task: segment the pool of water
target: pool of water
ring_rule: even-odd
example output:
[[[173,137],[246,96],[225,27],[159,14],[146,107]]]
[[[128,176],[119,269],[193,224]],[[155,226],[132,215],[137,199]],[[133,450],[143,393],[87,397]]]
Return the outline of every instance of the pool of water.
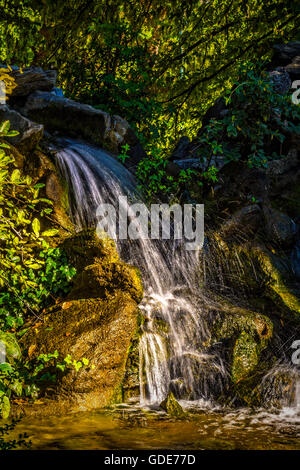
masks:
[[[240,449],[281,450],[285,449],[300,450],[300,410],[294,409],[284,409],[280,411],[268,412],[264,410],[254,411],[244,409],[236,410],[227,410],[219,408],[212,408],[199,403],[194,403],[192,408],[183,403],[187,413],[185,418],[179,420],[168,416],[164,412],[153,409],[143,409],[136,405],[119,405],[110,409],[50,418],[25,418],[17,425],[14,434],[27,431],[32,442],[32,449],[43,450],[83,450],[96,449],[100,450],[155,449],[177,449],[186,450],[202,449],[207,450]]]

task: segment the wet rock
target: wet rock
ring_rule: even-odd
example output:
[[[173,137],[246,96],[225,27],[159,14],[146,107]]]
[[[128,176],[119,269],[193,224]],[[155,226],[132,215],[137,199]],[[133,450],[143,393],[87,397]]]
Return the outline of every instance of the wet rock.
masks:
[[[293,243],[298,232],[298,226],[290,217],[283,213],[275,209],[268,207],[264,207],[263,211],[265,220],[265,230],[269,240],[275,243],[279,243],[280,245],[289,246]]]
[[[281,309],[276,313],[284,318],[285,317],[299,321],[300,307],[300,293],[299,286],[295,283],[295,279],[291,277],[291,267],[289,259],[280,257],[259,246],[257,246],[252,248],[253,257],[255,257],[259,263],[262,271],[269,279],[267,286],[266,295],[270,297]]]
[[[57,74],[55,70],[49,70],[45,71],[39,67],[27,67],[20,70],[19,67],[13,67],[10,72],[6,66],[0,66],[7,68],[7,74],[11,76],[15,83],[16,87],[12,90],[11,97],[23,97],[28,95],[38,90],[48,91],[52,90],[55,85],[56,81]]]
[[[43,135],[43,125],[35,123],[23,116],[21,114],[5,105],[1,105],[0,108],[0,120],[3,121],[7,120],[10,121],[10,128],[19,132],[19,135],[12,137],[6,139],[17,148],[21,152],[26,154],[36,147]]]
[[[160,407],[169,415],[173,417],[177,417],[179,418],[184,416],[185,414],[181,406],[177,401],[174,396],[172,392],[169,392],[168,397],[167,395],[166,399],[161,402]]]
[[[232,305],[227,301],[223,300],[220,308],[220,312],[213,323],[211,343],[222,341],[227,343],[233,349],[229,355],[231,358],[231,369],[230,371],[232,383],[237,383],[245,379],[254,371],[260,360],[261,354],[267,347],[273,335],[273,326],[272,322],[267,316],[245,309]]]
[[[262,405],[268,407],[273,406],[277,408],[281,408],[284,406],[290,407],[294,405],[296,408],[296,386],[298,379],[297,369],[292,367],[288,364],[275,364],[262,379],[253,391],[253,395],[258,396]]]
[[[274,70],[270,72],[269,73],[270,78],[273,85],[277,93],[282,94],[282,95],[287,93],[291,87],[292,83],[291,79],[286,69],[286,68],[279,67]]]
[[[233,352],[233,360],[231,372],[231,375],[233,383],[236,383],[242,380],[250,374],[254,370],[257,365],[259,360],[259,356],[257,344],[251,335],[243,331],[236,341]]]
[[[83,285],[81,296],[79,284],[75,285],[76,295],[70,294],[66,301],[60,303],[49,309],[45,314],[43,323],[38,329],[30,328],[22,338],[23,348],[33,350],[32,357],[36,357],[40,354],[57,350],[62,358],[69,354],[77,361],[84,357],[89,360],[91,366],[82,369],[78,372],[72,371],[62,377],[52,395],[48,393],[44,400],[44,405],[26,407],[25,412],[46,415],[51,415],[103,407],[122,400],[122,385],[131,342],[138,327],[138,312],[137,303],[131,296],[130,288],[120,284],[102,297],[102,277],[99,281],[98,297],[95,297],[96,291],[96,285],[92,286],[94,290],[89,297],[88,289]],[[85,257],[85,264],[92,260],[98,265],[100,271],[105,265],[109,276],[109,264],[117,264],[115,244],[111,243],[106,243],[101,240],[97,242],[91,231],[86,231],[80,238],[79,234],[70,238],[69,245],[74,240],[75,253],[78,269],[82,268],[81,260]],[[80,239],[83,244],[78,254]],[[123,262],[119,264],[123,269]],[[96,284],[96,278],[92,280]]]

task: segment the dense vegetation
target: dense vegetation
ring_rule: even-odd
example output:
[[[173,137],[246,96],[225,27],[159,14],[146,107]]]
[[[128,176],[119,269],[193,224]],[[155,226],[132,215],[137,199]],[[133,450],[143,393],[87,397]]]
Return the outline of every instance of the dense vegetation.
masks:
[[[0,0],[0,35],[1,41],[0,60],[5,63],[15,64],[20,66],[32,64],[58,69],[60,83],[65,92],[70,96],[126,118],[138,129],[148,146],[155,145],[161,148],[169,148],[182,133],[195,134],[204,112],[226,88],[230,87],[237,76],[236,63],[240,60],[267,58],[274,43],[296,37],[300,14],[298,1],[263,1],[217,0],[206,2],[197,0],[160,2],[156,0],[128,1],[69,0],[65,1]]]
[[[67,96],[127,119],[138,134],[149,155],[137,165],[137,175],[147,198],[164,195],[176,200],[182,188],[196,185],[201,195],[205,185],[218,181],[218,171],[213,158],[220,155],[225,162],[241,160],[251,167],[266,166],[269,161],[283,156],[285,135],[289,131],[300,134],[300,112],[288,96],[277,94],[263,69],[270,57],[270,49],[274,43],[297,38],[300,16],[300,7],[297,1],[222,0],[204,1],[106,0],[43,0],[0,0],[0,61],[5,64],[24,66],[32,65],[58,69],[58,84]],[[89,364],[87,360],[73,361],[71,357],[59,358],[56,350],[32,360],[22,358],[16,338],[21,336],[30,322],[39,322],[41,311],[69,291],[75,273],[64,252],[52,241],[57,232],[51,221],[52,202],[39,195],[43,185],[34,183],[17,168],[5,138],[15,135],[8,122],[0,123],[0,340],[6,347],[6,361],[0,364],[0,417],[9,417],[11,399],[38,398],[42,382],[55,383],[57,375],[72,367],[77,370]],[[168,173],[166,157],[182,135],[198,139],[198,156],[202,170],[183,170],[175,177]],[[207,109],[221,96],[228,110],[222,120],[213,119],[203,127],[201,121]],[[19,441],[5,441],[3,436],[11,429],[8,425],[0,430],[0,448],[12,448],[25,442],[22,436]],[[6,72],[0,69],[1,79],[5,80],[8,95],[14,86]],[[120,159],[124,163],[127,159],[128,146],[124,146]],[[55,372],[49,373],[49,364]]]

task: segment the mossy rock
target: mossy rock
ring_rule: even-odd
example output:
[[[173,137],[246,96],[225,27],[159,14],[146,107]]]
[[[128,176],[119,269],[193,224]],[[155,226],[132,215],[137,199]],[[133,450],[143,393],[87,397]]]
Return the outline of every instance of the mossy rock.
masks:
[[[113,241],[108,239],[99,239],[94,230],[86,230],[65,241],[66,250],[73,256],[74,264],[78,270],[73,289],[64,301],[49,308],[44,314],[42,323],[29,329],[22,337],[21,342],[24,349],[30,351],[30,357],[34,358],[43,353],[53,352],[57,350],[61,359],[70,354],[73,360],[88,359],[92,367],[82,368],[79,372],[71,371],[60,379],[52,396],[45,400],[45,406],[37,408],[27,406],[26,411],[41,414],[60,414],[70,410],[79,411],[104,407],[123,400],[123,385],[131,342],[137,330],[139,316],[137,303],[141,300],[143,292],[142,283],[137,269],[120,261]]]
[[[126,401],[131,398],[135,397],[139,397],[140,391],[140,367],[139,346],[140,338],[143,333],[142,326],[144,322],[145,318],[140,310],[139,312],[137,323],[137,328],[133,338],[130,345],[128,352],[128,356],[126,366],[126,370],[124,380],[122,386],[123,396],[123,400]]]
[[[127,293],[138,303],[142,300],[143,294],[143,288],[139,271],[135,267],[122,262],[109,262],[105,259],[102,263],[97,263],[88,266],[74,279],[74,288],[69,297],[73,299],[78,298],[86,298],[99,297],[104,298],[109,296],[117,289]]]
[[[94,229],[87,229],[65,240],[61,247],[67,252],[71,264],[77,269],[77,275],[74,281],[74,288],[70,294],[68,299],[87,298],[106,298],[118,289],[123,292],[127,292],[138,304],[142,299],[143,295],[143,287],[139,270],[135,267],[122,262],[119,257],[114,241],[107,237],[99,238]]]
[[[117,402],[121,402],[123,397],[122,388],[130,344],[137,327],[138,307],[128,294],[118,291],[106,301],[98,298],[90,299],[81,299],[64,302],[47,311],[43,318],[44,322],[36,328],[32,327],[24,335],[21,340],[21,344],[24,350],[29,352],[31,360],[35,358],[40,354],[58,351],[61,360],[69,354],[76,361],[85,358],[89,360],[89,366],[81,369],[77,372],[72,370],[60,378],[54,390],[50,391],[46,388],[42,392],[42,400],[45,404],[37,406],[28,405],[25,410],[25,414],[50,415],[57,415],[105,407]]]
[[[220,305],[220,311],[213,323],[212,328],[212,336],[210,342],[211,345],[221,341],[226,345],[230,362],[230,374],[232,384],[236,384],[246,379],[254,373],[261,360],[261,354],[267,347],[273,335],[273,322],[266,316],[256,312],[238,307],[223,299],[219,299]]]
[[[269,279],[269,282],[267,288],[267,293],[274,302],[281,307],[281,316],[293,319],[300,320],[300,290],[295,289],[293,285],[289,286],[289,277],[288,266],[283,259],[267,250],[260,247],[255,247],[252,252],[258,261],[262,270]]]
[[[166,413],[172,417],[180,418],[185,416],[185,412],[181,406],[177,401],[172,392],[169,392],[168,397],[167,395],[166,399],[161,402],[160,406]]]
[[[234,305],[227,300],[223,299],[219,299],[220,307],[220,314],[214,322],[212,329],[212,335],[211,342],[234,337],[238,337],[242,332],[246,332],[257,339],[261,343],[263,347],[267,346],[268,342],[272,337],[273,331],[273,323],[268,317],[262,314],[240,307]]]
[[[98,237],[95,229],[89,228],[90,229],[85,229],[76,234],[69,237],[63,242],[62,247],[66,252],[71,264],[76,268],[77,272],[82,271],[85,267],[98,262],[101,263],[105,258],[105,261],[110,263],[119,261],[119,256],[116,247],[115,242],[109,238],[100,238]]]
[[[260,348],[258,343],[255,340],[252,335],[243,331],[240,335],[236,341],[233,352],[233,361],[231,369],[231,378],[233,383],[237,383],[244,379],[254,370],[258,363],[259,359]]]

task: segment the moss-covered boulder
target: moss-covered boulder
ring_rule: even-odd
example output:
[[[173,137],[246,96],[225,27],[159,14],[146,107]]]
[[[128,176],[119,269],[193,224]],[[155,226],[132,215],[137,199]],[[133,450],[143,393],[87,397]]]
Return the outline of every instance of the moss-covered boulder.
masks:
[[[297,289],[297,285],[293,281],[289,267],[289,261],[274,254],[269,251],[258,246],[256,246],[252,251],[254,257],[257,259],[264,274],[268,277],[269,281],[267,285],[267,293],[273,301],[281,307],[279,314],[283,317],[299,320],[300,318],[300,289]]]
[[[267,316],[235,305],[224,299],[219,299],[219,310],[213,316],[213,321],[211,327],[211,337],[208,346],[216,348],[222,355],[227,372],[226,381],[226,388],[223,387],[223,394],[217,398],[222,402],[253,405],[249,397],[259,381],[271,365],[271,358],[269,353],[270,345],[273,340],[273,332],[274,328],[273,323]]]
[[[52,394],[45,390],[44,405],[26,407],[26,411],[42,414],[55,414],[103,407],[123,399],[122,388],[130,345],[138,327],[138,302],[142,296],[142,285],[136,269],[118,260],[115,245],[111,240],[99,240],[93,231],[86,231],[65,241],[65,247],[74,246],[73,254],[78,273],[74,288],[66,299],[45,312],[42,323],[29,329],[22,338],[22,347],[28,349],[31,359],[42,353],[58,351],[61,359],[69,355],[77,361],[83,358],[89,359],[89,367],[69,372],[61,378]]]
[[[255,340],[252,335],[244,331],[242,332],[236,341],[233,352],[233,359],[231,371],[231,376],[233,383],[237,383],[241,380],[245,378],[254,370],[258,363],[259,359],[260,345]]]
[[[165,399],[161,402],[160,406],[166,413],[172,417],[174,417],[179,418],[184,416],[185,414],[183,409],[179,403],[177,401],[172,392],[169,392],[169,393]]]
[[[142,300],[143,292],[139,271],[134,267],[120,261],[116,262],[104,261],[101,263],[97,263],[87,266],[76,278],[74,282],[75,286],[71,294],[72,298],[81,298],[85,296],[89,298],[94,297],[99,298],[97,297],[105,298],[111,295],[116,290],[120,290],[126,292],[138,303]]]

